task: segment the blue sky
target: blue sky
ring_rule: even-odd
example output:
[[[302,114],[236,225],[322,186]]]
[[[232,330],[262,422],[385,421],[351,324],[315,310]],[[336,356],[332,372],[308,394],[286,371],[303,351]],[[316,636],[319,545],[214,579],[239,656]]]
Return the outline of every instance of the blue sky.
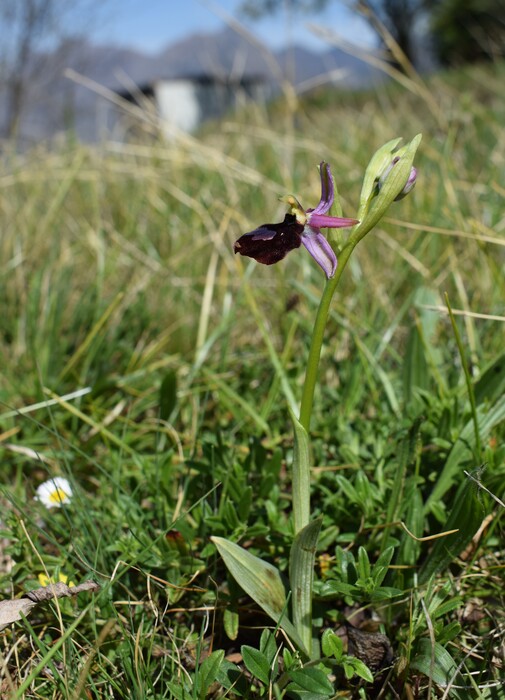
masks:
[[[92,40],[129,46],[145,52],[156,52],[194,32],[206,32],[218,30],[225,20],[218,15],[220,10],[238,19],[265,43],[273,48],[281,47],[292,41],[316,49],[323,49],[328,46],[307,29],[308,21],[333,29],[347,39],[366,46],[372,45],[373,37],[366,23],[349,10],[343,1],[330,0],[325,11],[311,16],[299,13],[289,17],[285,11],[253,23],[237,13],[242,0],[106,0],[106,8],[99,27],[95,27],[91,34]]]

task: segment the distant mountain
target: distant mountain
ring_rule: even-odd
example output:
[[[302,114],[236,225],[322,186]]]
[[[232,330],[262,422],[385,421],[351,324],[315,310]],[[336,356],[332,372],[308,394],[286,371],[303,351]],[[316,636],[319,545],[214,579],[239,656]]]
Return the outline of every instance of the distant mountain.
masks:
[[[332,72],[338,71],[338,84],[350,87],[360,87],[383,79],[382,74],[336,47],[323,52],[316,52],[297,46],[273,52],[259,43],[253,43],[229,27],[215,33],[194,34],[167,47],[157,54],[146,54],[123,47],[95,45],[83,40],[74,40],[65,43],[53,53],[37,57],[33,72],[34,78],[28,91],[25,110],[19,133],[30,142],[39,140],[71,126],[79,137],[88,140],[96,140],[109,125],[103,121],[104,99],[89,89],[65,77],[65,70],[70,68],[106,88],[117,91],[126,89],[135,85],[142,86],[158,79],[179,77],[214,76],[224,79],[244,77],[260,77],[271,84],[273,93],[278,88],[281,80],[289,79],[298,90],[327,77],[331,80]],[[34,70],[41,65],[45,66],[43,70]],[[3,101],[0,90],[0,106]]]
[[[376,79],[382,79],[380,72],[370,68],[367,64],[337,48],[333,48],[323,52],[315,52],[300,46],[296,46],[274,52],[259,44],[253,44],[232,29],[228,27],[215,33],[207,34],[194,34],[166,48],[154,60],[165,71],[162,77],[174,77],[182,74],[188,76],[206,73],[222,76],[262,75],[275,83],[281,78],[291,80],[295,86],[339,68],[346,74],[345,84],[359,86],[369,84]]]

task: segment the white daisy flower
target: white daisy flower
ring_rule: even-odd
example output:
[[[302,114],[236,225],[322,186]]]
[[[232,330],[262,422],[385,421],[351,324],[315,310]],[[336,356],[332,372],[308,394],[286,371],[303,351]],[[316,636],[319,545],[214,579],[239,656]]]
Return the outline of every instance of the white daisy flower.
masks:
[[[42,483],[37,489],[35,499],[38,500],[49,509],[55,507],[60,507],[69,503],[72,497],[72,489],[68,480],[62,477],[55,477]]]

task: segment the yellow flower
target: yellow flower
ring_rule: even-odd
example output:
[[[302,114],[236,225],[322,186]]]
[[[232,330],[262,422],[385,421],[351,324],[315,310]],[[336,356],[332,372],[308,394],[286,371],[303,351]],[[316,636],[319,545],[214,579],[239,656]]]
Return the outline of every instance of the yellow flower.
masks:
[[[60,573],[58,577],[58,582],[52,577],[48,577],[45,573],[40,573],[38,576],[38,581],[43,588],[56,583],[61,582],[71,587],[75,585],[74,583],[68,580],[68,576],[64,575],[65,574]]]

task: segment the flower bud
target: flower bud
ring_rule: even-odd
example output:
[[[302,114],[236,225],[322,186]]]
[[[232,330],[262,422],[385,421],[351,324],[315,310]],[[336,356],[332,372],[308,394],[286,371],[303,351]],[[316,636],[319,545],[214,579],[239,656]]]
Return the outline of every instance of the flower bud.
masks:
[[[386,181],[394,166],[399,162],[400,158],[401,157],[397,156],[384,168],[378,179],[378,185],[379,191],[383,187]]]
[[[404,197],[413,189],[416,183],[417,175],[417,169],[414,167],[412,167],[410,172],[409,177],[403,189],[395,199],[395,201],[401,200]]]
[[[417,171],[413,166],[413,161],[421,140],[421,134],[419,134],[403,147],[398,148],[401,139],[394,139],[378,149],[371,159],[365,173],[360,197],[360,201],[356,218],[361,222],[352,233],[353,240],[360,240],[375,227],[388,210],[392,202],[405,196],[413,187],[416,181]]]
[[[414,187],[417,179],[417,170],[415,167],[411,167],[409,176],[403,188],[393,201],[398,201],[405,197]],[[400,157],[396,156],[384,170],[381,174],[378,180],[378,189],[380,190],[396,164],[400,161]]]

